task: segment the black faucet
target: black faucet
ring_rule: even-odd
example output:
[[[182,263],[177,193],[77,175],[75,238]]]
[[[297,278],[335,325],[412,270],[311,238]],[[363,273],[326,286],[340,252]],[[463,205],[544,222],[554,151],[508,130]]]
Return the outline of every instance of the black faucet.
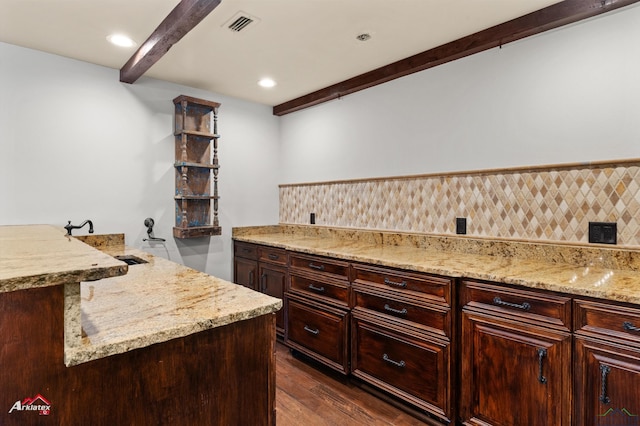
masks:
[[[72,235],[72,230],[75,229],[79,229],[81,228],[88,223],[89,225],[89,233],[94,233],[93,224],[91,220],[85,220],[81,225],[77,226],[71,224],[71,221],[68,221],[68,224],[63,227],[67,230],[67,235],[70,236]]]

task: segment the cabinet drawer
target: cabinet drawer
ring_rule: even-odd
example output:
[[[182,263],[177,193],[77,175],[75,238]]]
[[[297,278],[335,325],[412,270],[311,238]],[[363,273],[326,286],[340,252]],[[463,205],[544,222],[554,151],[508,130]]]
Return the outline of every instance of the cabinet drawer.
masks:
[[[290,266],[292,269],[296,269],[310,273],[317,274],[324,274],[339,279],[348,280],[349,276],[349,263],[333,259],[315,256],[306,255],[295,253],[290,253]]]
[[[336,304],[346,309],[349,308],[349,286],[347,282],[325,278],[321,280],[317,280],[292,274],[290,277],[290,291],[301,293],[309,297],[328,303]]]
[[[460,303],[465,309],[476,308],[492,311],[503,316],[516,317],[536,323],[544,323],[567,330],[571,330],[571,298],[538,291],[532,291],[516,289],[485,283],[466,280],[461,282],[461,298]]]
[[[347,339],[348,335],[348,311],[338,310],[309,301],[299,299],[293,295],[287,294],[287,327],[285,343],[289,346],[300,351],[332,368],[344,373],[348,373]]]
[[[582,300],[575,300],[575,328],[578,333],[583,332],[600,334],[599,338],[603,338],[609,340],[612,338],[622,339],[631,343],[640,344],[640,309],[616,305],[611,303]]]
[[[287,254],[286,250],[282,249],[265,246],[258,246],[258,255],[259,261],[271,263],[283,266],[287,266]]]
[[[394,331],[360,317],[355,313],[352,319],[352,374],[367,382],[438,416],[447,419],[451,417],[449,400],[450,382],[449,367],[450,347],[447,343],[437,340],[425,340]]]
[[[409,294],[419,297],[430,299],[435,302],[442,303],[450,305],[451,283],[451,279],[447,279],[423,274],[418,274],[395,270],[364,265],[353,265],[353,283],[359,283],[379,286],[382,288],[391,289],[400,293]]]
[[[354,307],[366,309],[377,313],[384,314],[384,317],[393,317],[412,322],[426,329],[443,337],[451,338],[451,312],[450,308],[435,304],[429,304],[399,295],[392,291],[385,291],[361,284],[353,284],[354,302]]]
[[[234,256],[253,260],[257,260],[258,256],[257,251],[257,246],[254,244],[238,242],[234,242]]]

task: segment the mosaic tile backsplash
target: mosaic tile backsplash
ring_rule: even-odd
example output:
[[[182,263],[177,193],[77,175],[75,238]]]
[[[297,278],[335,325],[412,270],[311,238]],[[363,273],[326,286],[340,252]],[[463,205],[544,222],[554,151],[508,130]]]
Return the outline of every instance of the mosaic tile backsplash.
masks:
[[[517,169],[506,169],[360,180],[281,185],[279,221],[283,224],[309,224],[310,213],[315,213],[317,225],[353,228],[387,230],[433,234],[455,235],[456,217],[467,217],[467,235],[477,237],[554,241],[573,243],[588,243],[588,222],[617,222],[617,242],[619,246],[640,247],[640,158],[606,163],[573,164]]]

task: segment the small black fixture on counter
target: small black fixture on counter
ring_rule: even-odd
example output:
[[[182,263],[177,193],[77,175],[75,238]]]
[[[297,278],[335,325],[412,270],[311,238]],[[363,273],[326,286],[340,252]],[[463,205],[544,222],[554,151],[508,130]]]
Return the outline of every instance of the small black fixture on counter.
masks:
[[[148,238],[144,238],[143,241],[160,241],[162,242],[167,241],[163,238],[158,238],[153,235],[153,227],[155,223],[153,218],[147,218],[144,220],[144,224],[147,228],[147,232]]]
[[[69,220],[67,225],[63,226],[67,231],[66,235],[71,236],[72,234],[72,230],[75,229],[79,229],[81,228],[88,223],[89,224],[89,228],[88,232],[90,233],[94,233],[93,224],[91,220],[85,220],[82,224],[78,226],[72,225],[70,220]]]
[[[310,213],[310,224],[315,224],[316,222],[316,214],[314,213]]]

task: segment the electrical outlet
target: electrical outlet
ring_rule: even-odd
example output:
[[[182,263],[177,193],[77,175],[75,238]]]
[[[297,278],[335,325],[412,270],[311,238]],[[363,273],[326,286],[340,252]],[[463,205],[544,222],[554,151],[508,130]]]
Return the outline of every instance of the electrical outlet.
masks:
[[[617,244],[617,222],[589,222],[589,243]]]
[[[456,234],[466,234],[467,232],[467,219],[464,217],[460,218],[456,218]]]
[[[316,218],[316,217],[315,213],[310,213],[310,224],[315,224]]]

